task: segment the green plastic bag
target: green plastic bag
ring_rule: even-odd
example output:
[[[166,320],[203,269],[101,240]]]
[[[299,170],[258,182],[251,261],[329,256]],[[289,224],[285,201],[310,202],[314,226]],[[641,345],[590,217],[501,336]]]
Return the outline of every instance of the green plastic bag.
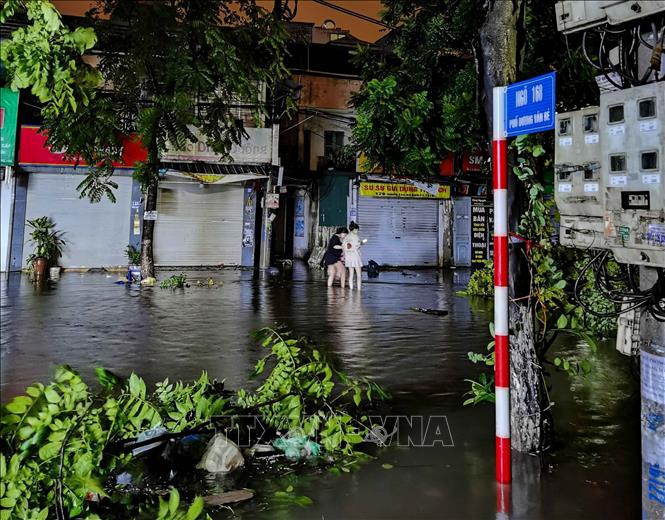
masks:
[[[275,448],[283,452],[288,459],[293,460],[311,459],[319,456],[321,452],[321,446],[317,443],[311,440],[306,436],[285,436],[277,438],[272,444]]]

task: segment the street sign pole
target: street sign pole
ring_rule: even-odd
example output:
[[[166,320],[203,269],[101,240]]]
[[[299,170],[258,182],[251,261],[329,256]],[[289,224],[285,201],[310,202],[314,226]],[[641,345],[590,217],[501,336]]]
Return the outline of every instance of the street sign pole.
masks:
[[[494,201],[494,317],[495,341],[496,479],[499,484],[510,484],[511,478],[510,386],[509,329],[509,313],[508,284],[509,274],[508,251],[508,212],[507,195],[508,181],[507,158],[507,137],[546,131],[554,129],[555,116],[556,74],[552,72],[503,87],[494,87],[493,92],[493,148],[492,152]]]
[[[508,247],[507,164],[506,120],[505,115],[506,87],[494,87],[493,92],[493,148],[492,152],[494,209],[494,322],[495,344],[495,397],[496,479],[499,484],[507,484],[511,482],[510,399],[509,340],[508,317]]]

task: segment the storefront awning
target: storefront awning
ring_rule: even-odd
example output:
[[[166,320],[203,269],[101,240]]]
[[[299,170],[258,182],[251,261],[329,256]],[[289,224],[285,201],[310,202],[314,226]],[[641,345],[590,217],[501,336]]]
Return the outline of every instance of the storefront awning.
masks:
[[[267,178],[270,174],[270,166],[263,164],[254,165],[246,164],[231,164],[211,163],[199,161],[195,162],[160,162],[160,174],[163,174],[165,181],[178,182],[178,179],[188,180],[206,184],[225,184]]]

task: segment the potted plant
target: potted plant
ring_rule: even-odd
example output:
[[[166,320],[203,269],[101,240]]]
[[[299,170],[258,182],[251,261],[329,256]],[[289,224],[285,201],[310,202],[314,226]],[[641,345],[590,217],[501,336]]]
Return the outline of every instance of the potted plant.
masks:
[[[140,273],[141,251],[140,249],[136,249],[133,245],[128,245],[125,250],[125,254],[128,260],[128,280],[131,281],[135,279],[140,280]]]
[[[32,268],[35,278],[40,279],[44,278],[46,271],[48,267],[57,267],[57,262],[62,252],[65,242],[61,237],[62,232],[54,230],[55,224],[50,217],[44,216],[31,220],[27,220],[27,224],[32,230],[30,233],[30,243],[34,244],[35,248],[33,253],[28,256],[27,261]]]

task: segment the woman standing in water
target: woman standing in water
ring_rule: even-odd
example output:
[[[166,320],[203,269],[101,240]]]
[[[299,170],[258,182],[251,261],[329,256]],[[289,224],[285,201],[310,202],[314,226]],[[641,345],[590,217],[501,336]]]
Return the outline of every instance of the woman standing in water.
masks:
[[[362,277],[362,259],[360,253],[360,247],[368,241],[366,239],[361,240],[358,233],[359,225],[352,221],[349,226],[349,232],[343,241],[343,249],[345,258],[344,262],[349,272],[349,286],[352,290],[354,286],[354,272],[356,277],[358,290],[360,290],[362,285],[361,279]]]
[[[323,259],[323,261],[327,268],[328,277],[327,286],[332,287],[336,275],[339,275],[341,283],[341,287],[345,288],[346,273],[342,258],[343,251],[342,246],[342,242],[348,233],[348,229],[339,227],[329,241],[327,249]]]

